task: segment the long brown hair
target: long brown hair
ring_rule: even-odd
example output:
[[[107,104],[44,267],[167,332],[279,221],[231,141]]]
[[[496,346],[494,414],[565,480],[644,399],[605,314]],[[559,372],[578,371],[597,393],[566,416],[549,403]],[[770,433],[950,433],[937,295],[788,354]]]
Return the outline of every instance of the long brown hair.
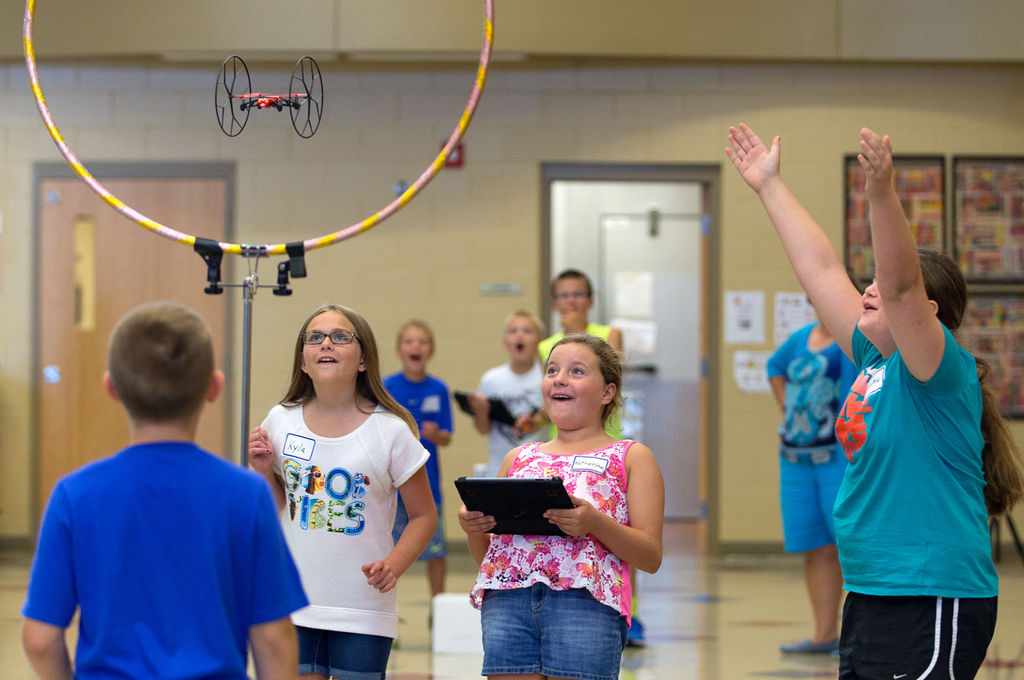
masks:
[[[1024,495],[1024,460],[1000,411],[996,395],[987,382],[992,370],[985,360],[975,357],[982,398],[981,430],[984,438],[982,461],[986,485],[984,491],[986,507],[990,516],[998,516],[1010,510]],[[918,252],[927,297],[938,304],[937,317],[952,333],[962,324],[967,298],[966,284],[959,268],[951,258],[942,254],[922,249]]]
[[[332,311],[342,314],[352,323],[361,349],[361,357],[365,365],[365,370],[358,372],[355,390],[358,404],[366,402],[381,406],[403,420],[409,427],[415,437],[419,438],[419,433],[415,421],[409,412],[394,400],[384,387],[381,379],[378,347],[370,325],[364,318],[353,310],[337,304],[327,304],[316,309],[304,322],[296,339],[291,380],[285,395],[279,403],[285,406],[294,406],[305,403],[315,397],[315,388],[308,374],[302,370],[302,358],[305,332],[312,320],[321,314]]]

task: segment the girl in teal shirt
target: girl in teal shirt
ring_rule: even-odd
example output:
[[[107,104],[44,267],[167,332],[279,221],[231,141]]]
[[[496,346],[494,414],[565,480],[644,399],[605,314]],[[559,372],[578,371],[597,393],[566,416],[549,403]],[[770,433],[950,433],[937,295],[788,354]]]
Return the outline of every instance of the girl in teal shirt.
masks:
[[[993,393],[983,384],[988,368],[958,346],[951,333],[960,326],[966,305],[966,285],[957,265],[944,255],[918,251],[893,185],[891,141],[865,128],[861,130],[859,162],[865,174],[876,278],[862,295],[852,284],[830,240],[790,192],[780,177],[780,142],[777,136],[768,148],[747,126],[730,127],[728,155],[746,183],[757,193],[780,238],[794,271],[825,326],[861,371],[837,418],[837,436],[850,462],[836,502],[834,518],[840,559],[847,592],[840,639],[840,678],[972,678],[978,672],[995,628],[997,581],[988,541],[987,516],[1005,513],[1024,493],[1021,457],[998,413]]]

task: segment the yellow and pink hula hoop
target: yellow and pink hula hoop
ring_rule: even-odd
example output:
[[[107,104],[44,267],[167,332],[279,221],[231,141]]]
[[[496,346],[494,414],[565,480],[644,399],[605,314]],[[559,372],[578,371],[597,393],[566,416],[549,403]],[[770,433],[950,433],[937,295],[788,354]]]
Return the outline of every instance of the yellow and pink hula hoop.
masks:
[[[418,179],[393,201],[366,219],[333,233],[302,241],[305,251],[325,247],[363,233],[387,219],[406,205],[440,172],[452,151],[463,137],[475,112],[486,81],[493,43],[493,23],[494,13],[493,0],[484,0],[485,18],[484,38],[475,83],[467,104],[454,130],[436,158],[421,174]],[[32,30],[36,0],[27,0],[24,22],[24,51],[33,94],[45,125],[61,154],[75,173],[107,204],[138,225],[176,242],[193,247],[198,237],[178,231],[148,218],[124,203],[111,193],[91,174],[65,142],[53,119],[40,86],[32,38]],[[259,245],[247,245],[225,242],[217,242],[223,253],[261,256],[286,254],[286,243]]]

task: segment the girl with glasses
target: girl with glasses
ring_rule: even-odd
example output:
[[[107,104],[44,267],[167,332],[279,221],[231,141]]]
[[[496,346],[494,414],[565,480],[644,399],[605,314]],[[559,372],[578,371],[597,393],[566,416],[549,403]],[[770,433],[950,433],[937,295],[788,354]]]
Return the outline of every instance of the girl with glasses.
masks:
[[[398,632],[396,582],[426,547],[436,527],[437,518],[424,464],[429,456],[420,443],[414,419],[383,389],[377,347],[370,325],[353,310],[329,304],[314,311],[300,329],[295,346],[291,381],[283,399],[249,436],[249,459],[252,467],[269,481],[281,512],[281,522],[311,604],[293,615],[299,638],[299,676],[308,680],[332,677],[384,678],[392,643]],[[391,537],[399,488],[404,499],[410,520],[396,543]]]

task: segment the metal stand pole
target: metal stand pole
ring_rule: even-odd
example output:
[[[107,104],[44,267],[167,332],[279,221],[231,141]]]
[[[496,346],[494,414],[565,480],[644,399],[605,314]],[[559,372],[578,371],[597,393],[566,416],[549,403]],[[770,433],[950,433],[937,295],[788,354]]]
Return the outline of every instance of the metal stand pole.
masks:
[[[240,463],[243,467],[247,467],[248,461],[248,444],[250,416],[250,380],[251,362],[252,300],[258,286],[258,278],[254,271],[245,278],[242,286],[243,292],[243,323],[242,354],[241,425],[241,442]]]

